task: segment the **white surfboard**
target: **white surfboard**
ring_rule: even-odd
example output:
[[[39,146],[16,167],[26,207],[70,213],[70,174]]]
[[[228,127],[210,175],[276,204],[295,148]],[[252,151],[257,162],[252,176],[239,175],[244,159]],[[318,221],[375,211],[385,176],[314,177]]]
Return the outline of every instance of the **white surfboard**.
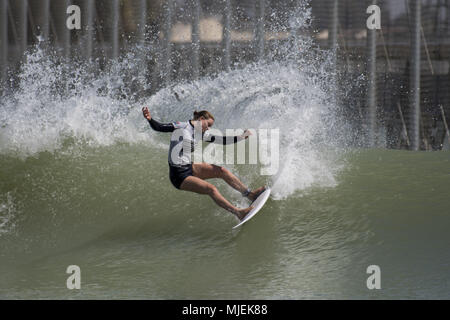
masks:
[[[250,211],[240,223],[233,227],[233,229],[238,227],[240,226],[249,220],[258,213],[263,206],[266,202],[270,195],[271,191],[271,190],[268,186],[265,191],[259,195],[257,199],[251,204],[254,208]]]

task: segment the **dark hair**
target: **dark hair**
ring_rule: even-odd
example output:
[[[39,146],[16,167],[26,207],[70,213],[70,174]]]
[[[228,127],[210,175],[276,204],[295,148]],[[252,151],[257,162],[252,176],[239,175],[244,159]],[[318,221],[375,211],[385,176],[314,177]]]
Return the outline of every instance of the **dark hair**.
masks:
[[[197,120],[201,117],[202,117],[208,120],[209,119],[211,119],[215,121],[214,116],[209,112],[205,110],[201,110],[203,111],[194,111],[194,115],[193,113],[194,118],[192,119]]]

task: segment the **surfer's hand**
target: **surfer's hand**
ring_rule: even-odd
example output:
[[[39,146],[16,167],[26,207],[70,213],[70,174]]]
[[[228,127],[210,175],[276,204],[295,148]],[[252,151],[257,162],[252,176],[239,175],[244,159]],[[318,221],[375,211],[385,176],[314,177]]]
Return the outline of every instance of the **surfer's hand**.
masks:
[[[143,115],[147,120],[151,120],[151,115],[147,107],[143,107],[142,110],[143,111]]]
[[[246,129],[243,134],[242,137],[242,138],[246,139],[251,135],[253,134],[247,129]]]

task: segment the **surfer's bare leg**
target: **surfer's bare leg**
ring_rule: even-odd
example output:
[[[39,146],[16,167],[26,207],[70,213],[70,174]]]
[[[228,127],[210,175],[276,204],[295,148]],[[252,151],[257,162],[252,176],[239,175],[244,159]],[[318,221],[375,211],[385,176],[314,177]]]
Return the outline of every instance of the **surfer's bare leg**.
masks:
[[[181,190],[189,191],[194,192],[200,194],[206,194],[210,196],[219,206],[232,213],[242,220],[245,215],[253,208],[250,207],[243,209],[238,208],[234,206],[227,200],[223,197],[215,186],[197,177],[193,176],[188,176],[183,182],[180,187]]]
[[[257,200],[256,199],[261,193],[265,191],[266,187],[264,186],[262,187],[261,187],[250,192],[247,196],[251,201]]]
[[[246,192],[247,188],[240,180],[227,169],[223,167],[211,164],[205,163],[194,163],[193,166],[193,175],[202,179],[220,178],[222,179],[233,188],[241,193]]]
[[[245,195],[251,200],[255,200],[260,193],[264,191],[265,187],[262,187],[253,191],[247,192],[248,188],[232,173],[227,169],[223,167],[211,164],[205,163],[194,163],[193,166],[193,172],[194,176],[203,179],[220,178],[224,180],[229,185],[236,190]]]

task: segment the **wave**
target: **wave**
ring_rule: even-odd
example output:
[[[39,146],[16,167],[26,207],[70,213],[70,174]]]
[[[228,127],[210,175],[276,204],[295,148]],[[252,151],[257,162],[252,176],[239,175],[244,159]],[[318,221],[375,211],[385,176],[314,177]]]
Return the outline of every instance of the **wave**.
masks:
[[[311,37],[296,35],[265,59],[241,68],[196,80],[170,84],[152,96],[145,95],[146,90],[153,85],[138,75],[142,63],[135,57],[141,48],[132,49],[128,54],[112,62],[100,72],[98,61],[79,63],[62,60],[47,49],[38,46],[28,54],[20,72],[18,86],[11,94],[2,97],[0,112],[0,155],[12,155],[24,159],[35,156],[43,152],[61,152],[66,144],[80,144],[93,148],[116,145],[122,143],[130,144],[151,145],[165,148],[167,138],[151,131],[141,115],[141,107],[145,105],[149,107],[154,117],[163,121],[187,121],[194,110],[207,109],[216,116],[216,127],[223,130],[227,128],[280,129],[280,167],[276,174],[264,181],[273,187],[273,194],[276,199],[283,199],[299,191],[315,186],[336,186],[335,176],[342,166],[338,163],[340,150],[345,146],[348,125],[339,114],[339,110],[334,101],[334,78],[332,53],[314,48]],[[303,7],[291,18],[291,31],[309,27],[311,18],[310,11]],[[258,179],[258,170],[244,170],[244,179],[248,181]],[[239,164],[231,168],[239,172]]]

